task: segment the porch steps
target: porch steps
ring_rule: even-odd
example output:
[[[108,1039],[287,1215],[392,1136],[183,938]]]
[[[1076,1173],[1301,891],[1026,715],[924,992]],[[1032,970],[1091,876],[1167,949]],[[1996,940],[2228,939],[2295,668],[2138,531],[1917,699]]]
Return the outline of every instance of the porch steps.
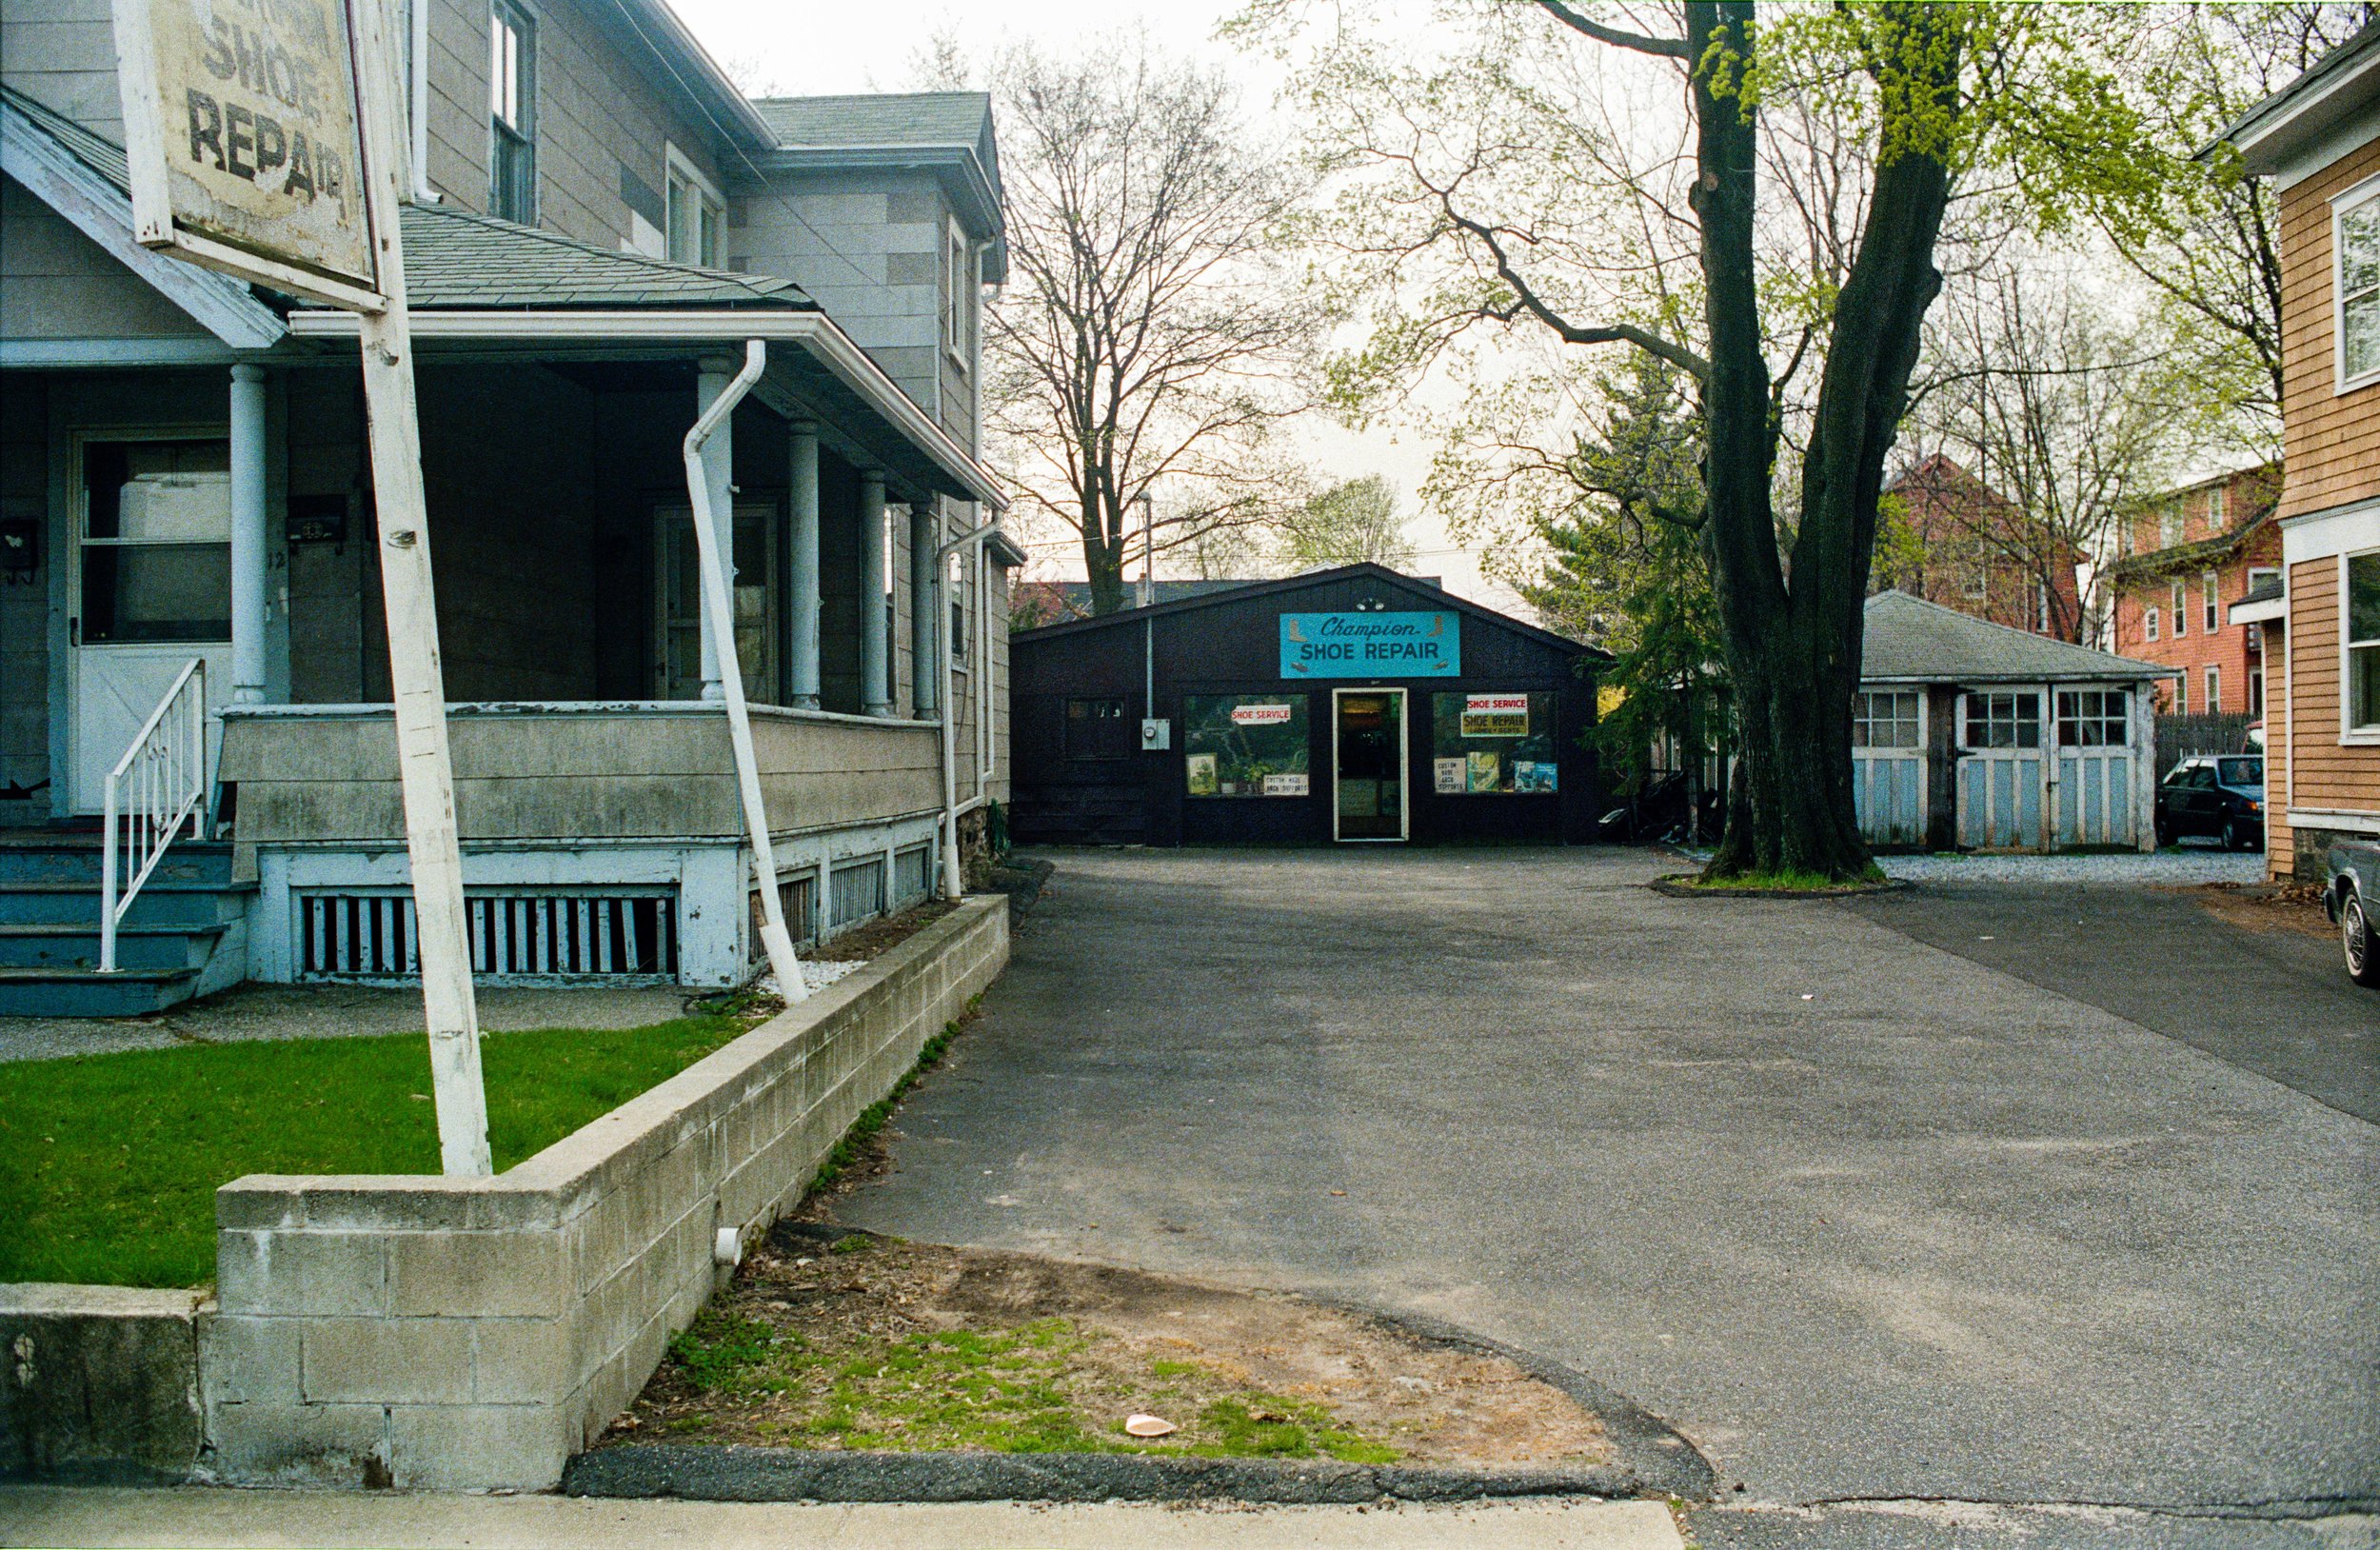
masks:
[[[246,908],[255,884],[232,882],[230,845],[184,840],[172,846],[135,898],[117,932],[118,971],[98,973],[102,855],[95,835],[10,836],[0,843],[0,1016],[112,1018],[149,1014],[245,978]]]

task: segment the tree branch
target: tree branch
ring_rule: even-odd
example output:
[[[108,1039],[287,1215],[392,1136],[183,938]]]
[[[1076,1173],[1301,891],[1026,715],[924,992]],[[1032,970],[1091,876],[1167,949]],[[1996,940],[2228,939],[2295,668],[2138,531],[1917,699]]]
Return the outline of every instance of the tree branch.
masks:
[[[1593,20],[1561,0],[1537,0],[1541,8],[1570,29],[1597,41],[1645,54],[1685,60],[1693,58],[1691,46],[1687,39],[1648,36],[1614,29]]]

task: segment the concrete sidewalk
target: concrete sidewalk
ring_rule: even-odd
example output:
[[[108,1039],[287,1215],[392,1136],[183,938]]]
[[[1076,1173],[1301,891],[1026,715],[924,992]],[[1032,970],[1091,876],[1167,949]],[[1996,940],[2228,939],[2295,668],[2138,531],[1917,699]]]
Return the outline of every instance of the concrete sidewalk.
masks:
[[[195,1489],[120,1490],[27,1487],[0,1490],[0,1546],[404,1546],[410,1550],[468,1546],[473,1550],[613,1550],[617,1547],[700,1546],[707,1550],[1317,1550],[1339,1546],[1380,1550],[1684,1550],[1668,1509],[1658,1502],[1517,1502],[1460,1506],[1214,1508],[1131,1504],[797,1505],[517,1497],[309,1493]]]

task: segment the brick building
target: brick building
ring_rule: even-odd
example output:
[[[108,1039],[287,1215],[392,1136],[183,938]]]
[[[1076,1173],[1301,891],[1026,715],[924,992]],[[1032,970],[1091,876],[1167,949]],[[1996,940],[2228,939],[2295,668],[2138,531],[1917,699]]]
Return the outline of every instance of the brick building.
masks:
[[[2122,655],[2181,669],[2182,677],[2159,688],[2161,710],[2178,714],[2263,714],[2267,666],[2263,626],[2231,622],[2229,610],[2259,583],[2277,579],[2282,560],[2282,536],[2274,519],[2282,480],[2280,464],[2269,464],[2218,476],[2151,499],[2130,515],[2117,536],[2117,558],[2106,574],[2113,605],[2112,649]]]
[[[2071,642],[2081,640],[2083,615],[2075,580],[2080,552],[2073,544],[1948,456],[1937,452],[1927,455],[1889,483],[1884,493],[1899,502],[1893,531],[1880,540],[1870,590],[1898,590],[1990,623]]]

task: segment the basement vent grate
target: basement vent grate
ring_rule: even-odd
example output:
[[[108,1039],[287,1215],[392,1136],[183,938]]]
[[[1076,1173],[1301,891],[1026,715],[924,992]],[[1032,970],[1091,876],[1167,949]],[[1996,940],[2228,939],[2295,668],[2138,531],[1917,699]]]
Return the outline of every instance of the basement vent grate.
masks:
[[[903,906],[922,897],[930,887],[930,859],[933,848],[927,845],[919,845],[895,853],[895,907]]]
[[[473,975],[492,979],[676,979],[679,965],[675,890],[662,889],[473,890],[466,897]],[[408,891],[308,891],[297,895],[301,979],[402,979],[419,975],[413,900]]]
[[[829,885],[833,925],[840,927],[882,914],[885,908],[885,867],[883,856],[877,856],[835,865]]]

